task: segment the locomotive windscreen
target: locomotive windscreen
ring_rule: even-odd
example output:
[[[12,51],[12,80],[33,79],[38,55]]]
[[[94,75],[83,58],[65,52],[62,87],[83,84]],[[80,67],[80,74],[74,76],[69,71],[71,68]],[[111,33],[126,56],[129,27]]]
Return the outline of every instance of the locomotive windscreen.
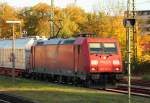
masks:
[[[104,42],[102,43],[89,43],[90,53],[93,54],[117,54],[117,48],[116,43],[110,42],[112,43],[107,43],[109,42],[105,43]]]

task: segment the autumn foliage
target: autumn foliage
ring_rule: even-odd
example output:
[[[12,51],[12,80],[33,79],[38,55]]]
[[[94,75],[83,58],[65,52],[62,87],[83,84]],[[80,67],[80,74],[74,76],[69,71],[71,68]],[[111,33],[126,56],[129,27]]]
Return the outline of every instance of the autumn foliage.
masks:
[[[65,8],[63,8],[55,7],[55,12],[54,10],[55,18],[55,34],[61,27],[61,30],[58,36],[61,37],[71,37],[75,34],[81,32],[91,32],[97,34],[98,37],[110,37],[117,38],[121,46],[121,50],[123,54],[123,57],[125,60],[126,56],[126,31],[122,23],[124,17],[121,15],[109,15],[104,12],[92,12],[88,13],[86,12],[81,8],[77,6],[73,5],[70,5]],[[21,9],[15,9],[10,6],[7,4],[0,4],[0,37],[3,38],[11,38],[12,33],[11,26],[11,25],[6,24],[6,20],[20,20],[22,21],[21,28],[20,25],[17,25],[15,30],[16,32],[16,37],[27,36],[43,36],[50,37],[50,29],[51,31],[50,24],[50,13],[52,9],[48,4],[42,3],[40,3],[36,5],[35,6]],[[143,52],[141,44],[145,39],[141,37],[139,32],[139,34],[137,34],[137,58],[136,58],[138,62],[142,62],[143,56],[148,57],[147,61],[150,61],[150,52],[148,52],[145,56]],[[21,29],[22,33],[19,33]]]

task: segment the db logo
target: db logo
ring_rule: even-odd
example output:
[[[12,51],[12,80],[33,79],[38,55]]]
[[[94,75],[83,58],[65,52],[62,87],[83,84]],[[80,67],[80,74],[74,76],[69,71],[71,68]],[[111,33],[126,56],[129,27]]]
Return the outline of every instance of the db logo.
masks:
[[[100,63],[103,64],[111,64],[111,61],[107,61],[101,60]]]

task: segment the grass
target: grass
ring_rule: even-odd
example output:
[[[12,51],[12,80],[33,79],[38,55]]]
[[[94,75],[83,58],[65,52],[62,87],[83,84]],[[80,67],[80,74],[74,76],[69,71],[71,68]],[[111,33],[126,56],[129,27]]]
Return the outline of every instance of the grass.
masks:
[[[20,79],[17,78],[15,83],[13,84],[10,78],[8,77],[6,77],[0,76],[0,91],[2,92],[9,93],[22,96],[29,99],[36,101],[37,101],[40,103],[126,103],[128,102],[128,98],[127,95],[112,93],[101,91],[85,88],[80,87],[64,86],[57,85],[44,82],[36,81],[32,80]],[[132,96],[132,103],[150,103],[150,99],[140,97]]]
[[[143,80],[150,81],[150,75],[143,75],[142,78]]]

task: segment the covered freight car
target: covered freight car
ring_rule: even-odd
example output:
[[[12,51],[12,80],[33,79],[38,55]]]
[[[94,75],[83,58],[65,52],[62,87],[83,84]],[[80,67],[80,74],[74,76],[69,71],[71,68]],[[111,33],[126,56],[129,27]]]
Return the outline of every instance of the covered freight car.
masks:
[[[36,42],[37,41],[33,38],[24,38],[20,39],[16,39],[15,42],[15,75],[17,76],[21,74],[27,67],[28,69],[29,58],[31,51],[30,53],[31,46],[35,44]],[[11,75],[12,71],[12,61],[13,63],[12,58],[12,40],[0,40],[0,74]]]

